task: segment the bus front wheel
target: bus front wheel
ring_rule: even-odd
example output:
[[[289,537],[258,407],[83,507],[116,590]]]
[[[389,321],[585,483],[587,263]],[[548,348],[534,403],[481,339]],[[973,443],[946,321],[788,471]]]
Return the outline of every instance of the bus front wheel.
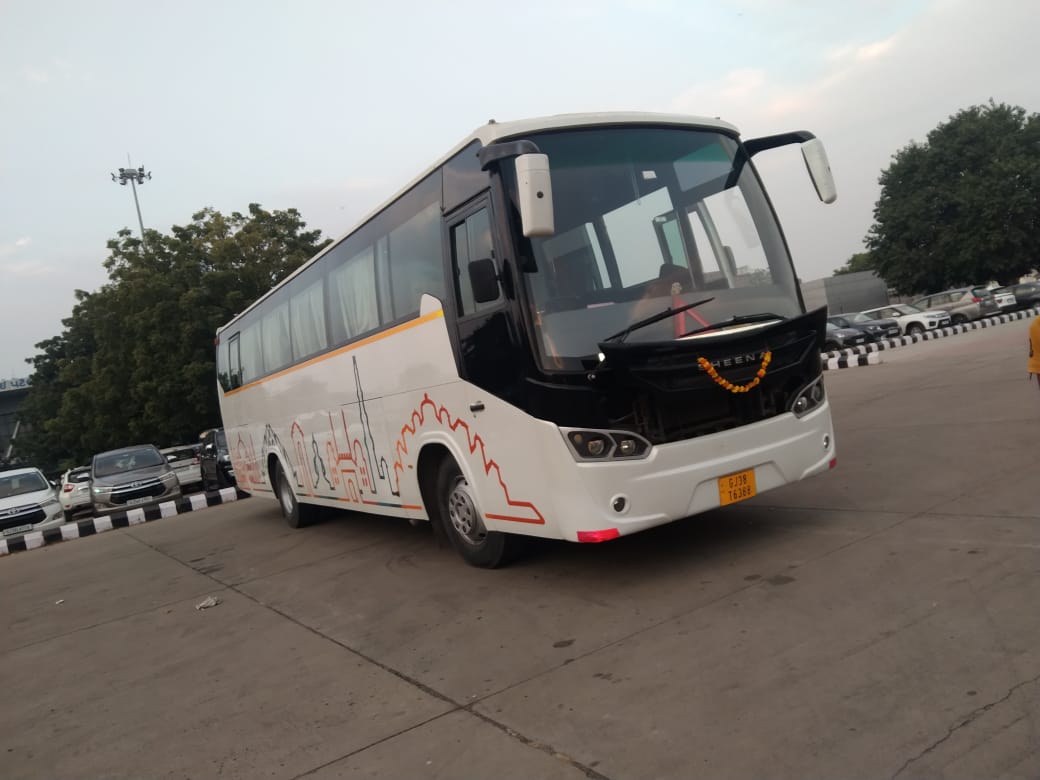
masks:
[[[301,528],[306,526],[310,519],[310,507],[302,507],[296,497],[284,470],[280,465],[276,464],[274,478],[276,494],[284,517],[288,525],[293,528]]]
[[[451,540],[452,545],[467,563],[476,567],[495,568],[507,562],[515,551],[518,544],[517,538],[509,534],[487,530],[471,487],[453,458],[447,456],[438,467],[437,494],[439,515],[445,532]]]

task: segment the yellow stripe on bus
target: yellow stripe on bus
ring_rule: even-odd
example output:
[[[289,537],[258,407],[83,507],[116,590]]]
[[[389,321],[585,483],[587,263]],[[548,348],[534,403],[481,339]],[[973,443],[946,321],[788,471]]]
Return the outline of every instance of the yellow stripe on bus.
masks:
[[[226,392],[224,396],[229,396],[291,373],[382,339],[444,316],[443,310],[441,309],[381,332],[374,334],[361,340],[310,359],[302,363],[281,370],[275,373]]]

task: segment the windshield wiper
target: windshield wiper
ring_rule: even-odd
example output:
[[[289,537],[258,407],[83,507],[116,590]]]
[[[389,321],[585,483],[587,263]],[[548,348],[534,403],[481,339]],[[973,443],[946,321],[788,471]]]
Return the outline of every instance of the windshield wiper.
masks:
[[[772,320],[781,320],[786,319],[779,315],[768,312],[763,312],[749,315],[735,315],[729,319],[708,325],[683,334],[686,337],[718,328],[732,325]]]
[[[604,343],[616,340],[620,343],[631,333],[637,330],[665,319],[669,317],[686,311],[714,300],[713,296],[675,308],[667,308],[663,311],[659,313],[638,321],[629,326],[625,329],[605,338]]]

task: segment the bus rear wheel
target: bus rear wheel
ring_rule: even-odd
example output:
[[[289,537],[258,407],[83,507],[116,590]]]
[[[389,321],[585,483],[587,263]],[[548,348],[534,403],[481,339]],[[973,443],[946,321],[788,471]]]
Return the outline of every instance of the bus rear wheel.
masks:
[[[283,468],[276,463],[274,477],[274,481],[276,493],[282,513],[288,525],[292,528],[303,528],[312,520],[313,507],[302,506],[297,499]]]
[[[453,458],[447,456],[439,466],[437,485],[438,512],[445,532],[451,540],[452,545],[468,564],[483,568],[495,568],[508,562],[517,550],[519,539],[509,534],[487,530],[471,487]]]

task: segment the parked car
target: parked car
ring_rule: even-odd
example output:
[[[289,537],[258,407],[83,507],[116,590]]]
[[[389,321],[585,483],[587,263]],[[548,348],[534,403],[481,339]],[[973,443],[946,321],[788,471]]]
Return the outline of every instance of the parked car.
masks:
[[[1008,292],[1014,295],[1017,309],[1026,309],[1040,306],[1040,283],[1036,282],[1026,282],[995,289],[994,292],[995,295],[1002,292]]]
[[[1007,292],[998,292],[996,288],[992,288],[979,286],[972,288],[972,293],[981,298],[991,297],[997,305],[999,312],[1010,311],[1015,309],[1017,304],[1013,293]]]
[[[198,445],[186,445],[182,446],[165,448],[160,451],[166,458],[174,470],[182,490],[186,488],[201,485],[202,479]]]
[[[851,313],[828,316],[828,321],[840,328],[850,328],[862,331],[867,335],[869,340],[873,341],[890,337],[898,337],[900,333],[900,328],[896,320],[886,319],[875,320],[861,313]]]
[[[867,335],[861,331],[850,328],[841,328],[827,321],[825,340],[823,350],[827,352],[860,345],[867,343],[869,339]]]
[[[35,468],[19,468],[0,471],[0,532],[5,539],[20,536],[31,531],[41,531],[60,526],[64,521],[64,514],[55,486],[49,482],[40,470]]]
[[[93,511],[97,514],[104,514],[135,507],[144,507],[181,497],[181,490],[174,470],[154,445],[138,445],[97,454],[93,457],[91,469]]]
[[[964,287],[936,293],[916,300],[912,305],[925,310],[940,310],[949,312],[953,325],[962,324],[999,313],[999,307],[995,299],[982,287]]]
[[[224,428],[206,430],[200,436],[201,449],[199,455],[203,488],[207,490],[215,490],[236,485],[235,471],[232,463]]]
[[[92,510],[90,466],[68,469],[63,475],[59,495],[59,499],[63,509],[65,521],[71,521],[77,513]]]
[[[943,311],[924,311],[910,304],[894,304],[887,306],[863,311],[862,314],[875,319],[894,319],[899,325],[904,335],[914,335],[949,326],[952,322],[949,314]]]

